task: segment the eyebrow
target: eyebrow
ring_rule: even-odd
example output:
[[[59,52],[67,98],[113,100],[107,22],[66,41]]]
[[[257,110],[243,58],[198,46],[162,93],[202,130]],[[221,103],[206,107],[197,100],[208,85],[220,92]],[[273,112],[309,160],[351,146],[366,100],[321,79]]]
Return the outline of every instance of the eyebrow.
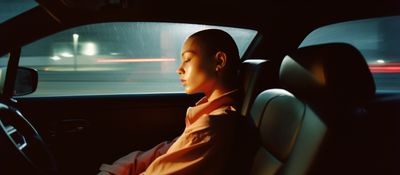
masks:
[[[183,57],[186,53],[189,53],[196,54],[196,52],[192,50],[188,50],[183,52],[182,52],[181,56]]]

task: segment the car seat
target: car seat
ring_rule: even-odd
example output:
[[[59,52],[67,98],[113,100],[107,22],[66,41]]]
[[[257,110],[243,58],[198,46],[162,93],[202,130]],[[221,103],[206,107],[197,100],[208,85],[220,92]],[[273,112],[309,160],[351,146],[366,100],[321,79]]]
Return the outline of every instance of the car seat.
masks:
[[[266,89],[277,87],[278,83],[277,77],[279,69],[274,68],[273,62],[269,60],[259,59],[247,59],[241,63],[239,77],[240,83],[242,83],[242,92],[244,92],[242,105],[240,110],[242,115],[245,116],[249,113],[254,100],[259,93]]]
[[[300,48],[284,58],[280,66],[279,79],[280,84],[283,88],[266,90],[257,96],[249,114],[253,120],[256,127],[260,143],[254,158],[251,174],[269,175],[276,174],[292,175],[315,174],[353,174],[359,170],[362,161],[353,163],[360,158],[351,154],[359,155],[357,149],[363,142],[356,139],[363,132],[354,132],[361,128],[358,123],[367,112],[364,106],[375,96],[375,85],[368,67],[363,57],[357,49],[350,45],[342,43],[331,43]]]

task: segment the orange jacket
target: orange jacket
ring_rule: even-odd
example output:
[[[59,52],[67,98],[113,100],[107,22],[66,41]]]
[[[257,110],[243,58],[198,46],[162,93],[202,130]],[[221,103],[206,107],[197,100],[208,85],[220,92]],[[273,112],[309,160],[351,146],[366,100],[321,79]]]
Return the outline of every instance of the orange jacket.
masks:
[[[232,155],[233,146],[235,141],[235,131],[239,115],[238,116],[234,105],[237,103],[235,99],[238,90],[234,90],[223,95],[209,102],[206,98],[201,99],[194,107],[189,107],[187,111],[186,119],[186,126],[184,132],[178,137],[171,142],[164,142],[145,152],[137,151],[133,152],[126,156],[119,159],[111,165],[103,164],[100,168],[101,172],[97,175],[108,175],[112,174],[119,175],[129,175],[144,174],[148,175],[177,174],[186,174],[190,175],[203,174],[211,175],[214,174],[223,174],[224,169],[226,169],[226,165]]]

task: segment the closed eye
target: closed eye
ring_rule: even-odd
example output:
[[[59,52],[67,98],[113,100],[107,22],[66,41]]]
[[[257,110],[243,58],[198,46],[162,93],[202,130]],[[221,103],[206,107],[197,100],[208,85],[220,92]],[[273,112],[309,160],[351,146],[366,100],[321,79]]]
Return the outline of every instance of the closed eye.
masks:
[[[184,63],[190,62],[191,60],[191,58],[187,58],[189,59],[184,59]]]

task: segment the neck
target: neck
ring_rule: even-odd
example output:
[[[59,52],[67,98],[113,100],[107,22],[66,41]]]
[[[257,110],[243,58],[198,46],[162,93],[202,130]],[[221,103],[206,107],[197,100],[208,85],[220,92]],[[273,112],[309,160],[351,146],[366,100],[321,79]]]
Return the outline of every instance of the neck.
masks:
[[[217,88],[215,89],[214,90],[210,92],[206,92],[205,94],[207,98],[207,101],[212,101],[217,98],[224,94],[233,90],[235,89],[229,88]]]

